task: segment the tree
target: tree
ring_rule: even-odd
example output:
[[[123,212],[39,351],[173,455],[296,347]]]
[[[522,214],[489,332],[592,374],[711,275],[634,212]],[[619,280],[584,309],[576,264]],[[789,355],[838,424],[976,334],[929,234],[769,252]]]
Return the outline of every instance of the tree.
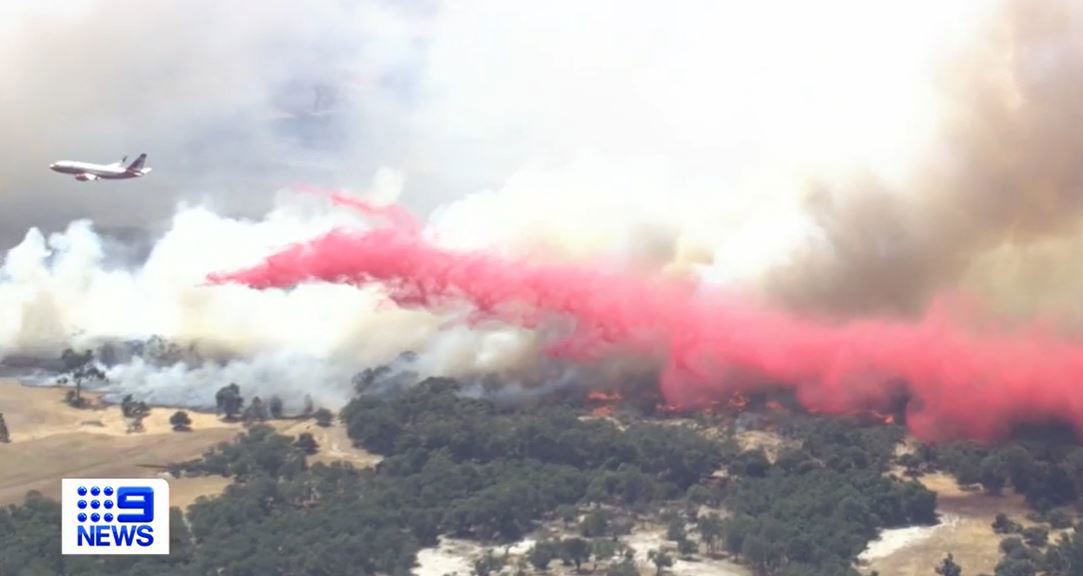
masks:
[[[924,462],[922,461],[921,457],[913,453],[906,453],[899,457],[898,462],[900,465],[904,467],[904,474],[909,477],[915,478],[921,475]]]
[[[750,565],[754,567],[757,574],[765,574],[769,573],[768,566],[778,559],[773,555],[770,543],[764,538],[759,535],[749,535],[744,541],[741,554]]]
[[[751,529],[749,521],[741,517],[727,519],[724,525],[724,539],[723,541],[726,551],[732,554],[740,554],[743,549],[744,541]]]
[[[590,538],[595,538],[608,535],[609,526],[609,515],[604,510],[596,509],[588,513],[580,525],[580,533],[583,537]]]
[[[244,403],[238,384],[232,383],[218,390],[216,394],[216,403],[218,412],[224,414],[226,420],[234,420],[242,408]]]
[[[1001,450],[1000,454],[1007,466],[1007,471],[1012,485],[1017,493],[1025,493],[1029,488],[1034,477],[1035,469],[1034,457],[1022,446],[1018,444],[1013,444]]]
[[[74,390],[67,393],[64,398],[68,404],[76,408],[83,408],[87,404],[80,394],[84,384],[93,380],[101,380],[105,378],[105,374],[93,364],[93,351],[88,350],[81,354],[75,352],[70,348],[66,348],[60,356],[66,373],[70,374],[72,383],[76,386]]]
[[[710,489],[702,485],[697,484],[690,487],[686,492],[685,496],[690,504],[690,508],[693,512],[703,505],[710,503],[714,503],[715,496]]]
[[[675,517],[668,523],[667,530],[667,539],[678,543],[686,537],[686,530],[684,520],[679,517]]]
[[[306,432],[298,435],[298,437],[294,445],[303,452],[308,455],[312,455],[318,452],[319,445],[311,434]]]
[[[1058,508],[1048,513],[1048,521],[1053,529],[1062,529],[1071,527],[1073,523],[1073,519],[1071,513],[1067,510],[1063,508]]]
[[[310,395],[306,393],[304,397],[304,402],[302,411],[302,415],[306,417],[310,416],[314,409],[314,404],[312,399]]]
[[[123,397],[121,405],[122,415],[127,418],[142,418],[149,415],[150,409],[148,405],[143,401],[136,402],[130,394]]]
[[[90,362],[93,358],[93,353],[90,349],[81,354],[76,352],[71,348],[66,348],[61,354],[60,358],[66,372],[71,372],[80,367]]]
[[[960,566],[954,562],[953,554],[949,553],[942,561],[942,562],[939,566],[935,567],[935,573],[942,576],[962,576],[962,570]]]
[[[561,519],[562,522],[567,525],[572,524],[579,516],[579,510],[576,506],[569,504],[561,504],[554,512],[557,517]]]
[[[980,461],[980,481],[984,489],[991,494],[1000,494],[1009,479],[1009,472],[1007,463],[1000,454],[990,454]]]
[[[1026,555],[1026,547],[1023,543],[1021,538],[1012,536],[1001,540],[999,548],[1006,556],[1013,557],[1021,557]]]
[[[259,396],[254,396],[251,403],[244,411],[243,416],[243,422],[247,425],[264,422],[268,419],[268,412],[267,408]]]
[[[1024,558],[1005,558],[998,563],[995,568],[995,576],[1034,576],[1037,572],[1037,568],[1032,560]]]
[[[717,544],[723,533],[723,525],[720,517],[715,513],[711,513],[697,518],[697,528],[700,534],[702,541],[706,544],[708,553],[715,554]]]
[[[1046,552],[1046,563],[1045,570],[1050,574],[1061,574],[1074,575],[1083,574],[1083,536],[1078,532],[1069,535],[1062,535],[1057,544]]]
[[[668,552],[663,549],[659,550],[652,550],[648,551],[648,558],[656,568],[656,575],[660,576],[666,568],[673,566],[673,558]]]
[[[0,413],[0,443],[10,443],[10,438],[8,429],[2,413]]]
[[[794,562],[805,563],[812,561],[815,547],[813,541],[806,535],[800,535],[789,541],[786,547],[786,554],[788,559]]]
[[[551,541],[547,540],[543,540],[538,542],[527,551],[527,558],[532,566],[539,570],[547,570],[550,562],[557,556],[557,552],[555,544]]]
[[[1000,534],[1019,533],[1022,529],[1021,525],[1009,519],[1007,515],[1003,513],[998,513],[995,517],[992,527],[995,533]]]
[[[591,542],[592,553],[594,565],[592,571],[597,573],[597,565],[599,561],[608,561],[617,553],[617,543],[616,539],[608,538],[599,538]]]
[[[639,576],[639,572],[632,558],[624,557],[619,563],[611,564],[607,569],[604,576]]]
[[[329,410],[325,408],[320,408],[315,412],[314,417],[318,426],[325,427],[331,426],[333,419],[333,413]]]
[[[1076,483],[1068,463],[1055,461],[1043,461],[1037,465],[1030,485],[1025,494],[1027,502],[1034,508],[1040,512],[1046,512],[1055,507],[1073,502],[1077,498]]]
[[[270,417],[276,419],[281,419],[283,416],[283,401],[278,395],[272,395],[268,402],[268,406]]]
[[[763,477],[770,468],[771,464],[765,453],[762,449],[746,450],[737,455],[730,464],[728,468],[731,474],[752,477]]]
[[[127,432],[143,432],[143,427],[142,421],[149,413],[151,408],[143,401],[135,402],[131,394],[125,396],[122,400],[121,406],[122,414],[126,421],[128,426]]]
[[[473,564],[473,574],[476,576],[488,576],[493,573],[501,570],[505,564],[505,559],[494,555],[492,550],[487,550],[483,556],[475,560]]]
[[[590,543],[584,539],[578,537],[561,540],[561,558],[575,564],[576,572],[580,572],[582,562],[588,559],[592,552]]]
[[[1041,547],[1046,545],[1048,541],[1048,529],[1041,526],[1034,526],[1023,529],[1022,536],[1025,542],[1030,546]]]
[[[174,431],[190,431],[192,421],[188,414],[185,411],[181,410],[174,413],[170,418],[170,423]]]

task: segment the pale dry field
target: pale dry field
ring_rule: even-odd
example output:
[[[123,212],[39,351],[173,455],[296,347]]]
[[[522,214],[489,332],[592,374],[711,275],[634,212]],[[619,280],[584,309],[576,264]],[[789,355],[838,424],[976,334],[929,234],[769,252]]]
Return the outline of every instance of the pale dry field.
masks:
[[[144,422],[145,432],[129,434],[119,406],[100,409],[73,409],[63,401],[65,389],[27,387],[10,380],[0,382],[0,407],[10,432],[11,444],[0,444],[0,504],[20,502],[28,490],[37,490],[47,497],[58,499],[61,477],[153,477],[162,472],[160,466],[197,457],[216,443],[232,439],[241,429],[240,425],[220,422],[214,415],[188,412],[193,421],[193,431],[182,433],[173,432],[167,420],[176,409],[154,408]],[[195,499],[190,494],[195,484],[181,483],[174,490],[183,502]],[[95,400],[94,394],[84,394],[88,399]],[[210,488],[210,483],[203,483],[202,488]]]
[[[966,574],[992,574],[1000,556],[999,543],[1004,536],[993,533],[991,525],[997,513],[1002,512],[1023,525],[1031,525],[1023,518],[1029,510],[1022,496],[1008,493],[1002,496],[993,496],[961,489],[950,475],[937,473],[923,476],[920,480],[925,486],[938,493],[938,509],[942,522],[937,526],[886,531],[881,541],[872,543],[867,555],[872,557],[863,571],[876,570],[883,576],[912,576],[933,574],[933,568],[950,552]]]
[[[218,443],[232,439],[244,429],[240,423],[224,422],[212,414],[187,411],[192,421],[192,431],[175,433],[167,420],[177,409],[154,407],[143,422],[145,432],[129,434],[119,406],[90,409],[73,409],[63,401],[66,389],[23,386],[12,380],[0,380],[0,407],[11,436],[11,443],[0,445],[0,505],[19,502],[29,490],[37,490],[47,497],[58,500],[61,477],[153,477],[163,472],[162,466],[195,458]],[[320,451],[309,462],[347,461],[358,467],[372,466],[379,458],[352,446],[341,424],[322,429],[310,421],[277,421],[270,424],[283,433],[295,436],[302,432],[311,432],[320,446]],[[185,507],[201,495],[219,494],[229,482],[225,477],[169,478],[172,504]],[[86,392],[85,397],[95,403],[96,395]]]

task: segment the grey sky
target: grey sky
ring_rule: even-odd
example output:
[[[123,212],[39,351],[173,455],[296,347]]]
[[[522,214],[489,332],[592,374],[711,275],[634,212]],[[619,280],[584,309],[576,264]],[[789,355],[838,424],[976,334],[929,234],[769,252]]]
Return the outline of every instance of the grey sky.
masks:
[[[4,153],[0,158],[0,245],[10,246],[32,225],[54,230],[74,218],[90,217],[101,227],[144,227],[169,215],[178,200],[207,201],[224,212],[256,213],[265,208],[276,189],[300,181],[330,185],[363,185],[380,165],[400,161],[402,129],[394,126],[410,101],[410,75],[416,67],[415,26],[425,16],[424,6],[324,0],[303,3],[279,0],[258,3],[227,1],[144,2],[133,0],[57,2],[45,7],[33,0],[4,2],[0,32],[0,124],[3,128]],[[49,163],[64,158],[106,163],[147,151],[154,174],[138,181],[81,183],[46,170]]]

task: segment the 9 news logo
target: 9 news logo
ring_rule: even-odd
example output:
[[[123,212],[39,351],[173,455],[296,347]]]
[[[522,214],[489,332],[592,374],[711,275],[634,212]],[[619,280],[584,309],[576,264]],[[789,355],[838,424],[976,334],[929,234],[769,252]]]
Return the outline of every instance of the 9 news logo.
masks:
[[[62,514],[62,555],[152,555],[169,553],[169,485],[164,479],[145,479],[63,479],[61,492]]]

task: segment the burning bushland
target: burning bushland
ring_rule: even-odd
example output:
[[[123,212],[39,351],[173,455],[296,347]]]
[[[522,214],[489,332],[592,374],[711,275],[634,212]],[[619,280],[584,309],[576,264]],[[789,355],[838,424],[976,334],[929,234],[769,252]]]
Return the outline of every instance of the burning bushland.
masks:
[[[901,398],[906,398],[905,423],[923,439],[994,439],[1005,436],[1018,423],[1063,419],[1083,426],[1083,405],[1065,401],[1083,364],[1083,347],[1069,338],[1031,328],[1001,329],[977,328],[945,307],[932,308],[921,320],[864,319],[840,322],[794,314],[753,302],[740,295],[603,267],[568,263],[515,261],[484,252],[462,252],[441,248],[409,229],[392,227],[365,231],[339,230],[269,257],[263,265],[211,278],[218,283],[241,283],[257,288],[283,288],[315,280],[357,284],[382,283],[401,306],[421,304],[434,307],[460,300],[474,305],[478,317],[536,328],[552,317],[571,319],[571,328],[546,344],[550,355],[583,361],[611,354],[638,354],[661,363],[660,389],[669,407],[701,407],[771,386],[788,388],[809,411],[832,413],[870,412],[894,416]]]

